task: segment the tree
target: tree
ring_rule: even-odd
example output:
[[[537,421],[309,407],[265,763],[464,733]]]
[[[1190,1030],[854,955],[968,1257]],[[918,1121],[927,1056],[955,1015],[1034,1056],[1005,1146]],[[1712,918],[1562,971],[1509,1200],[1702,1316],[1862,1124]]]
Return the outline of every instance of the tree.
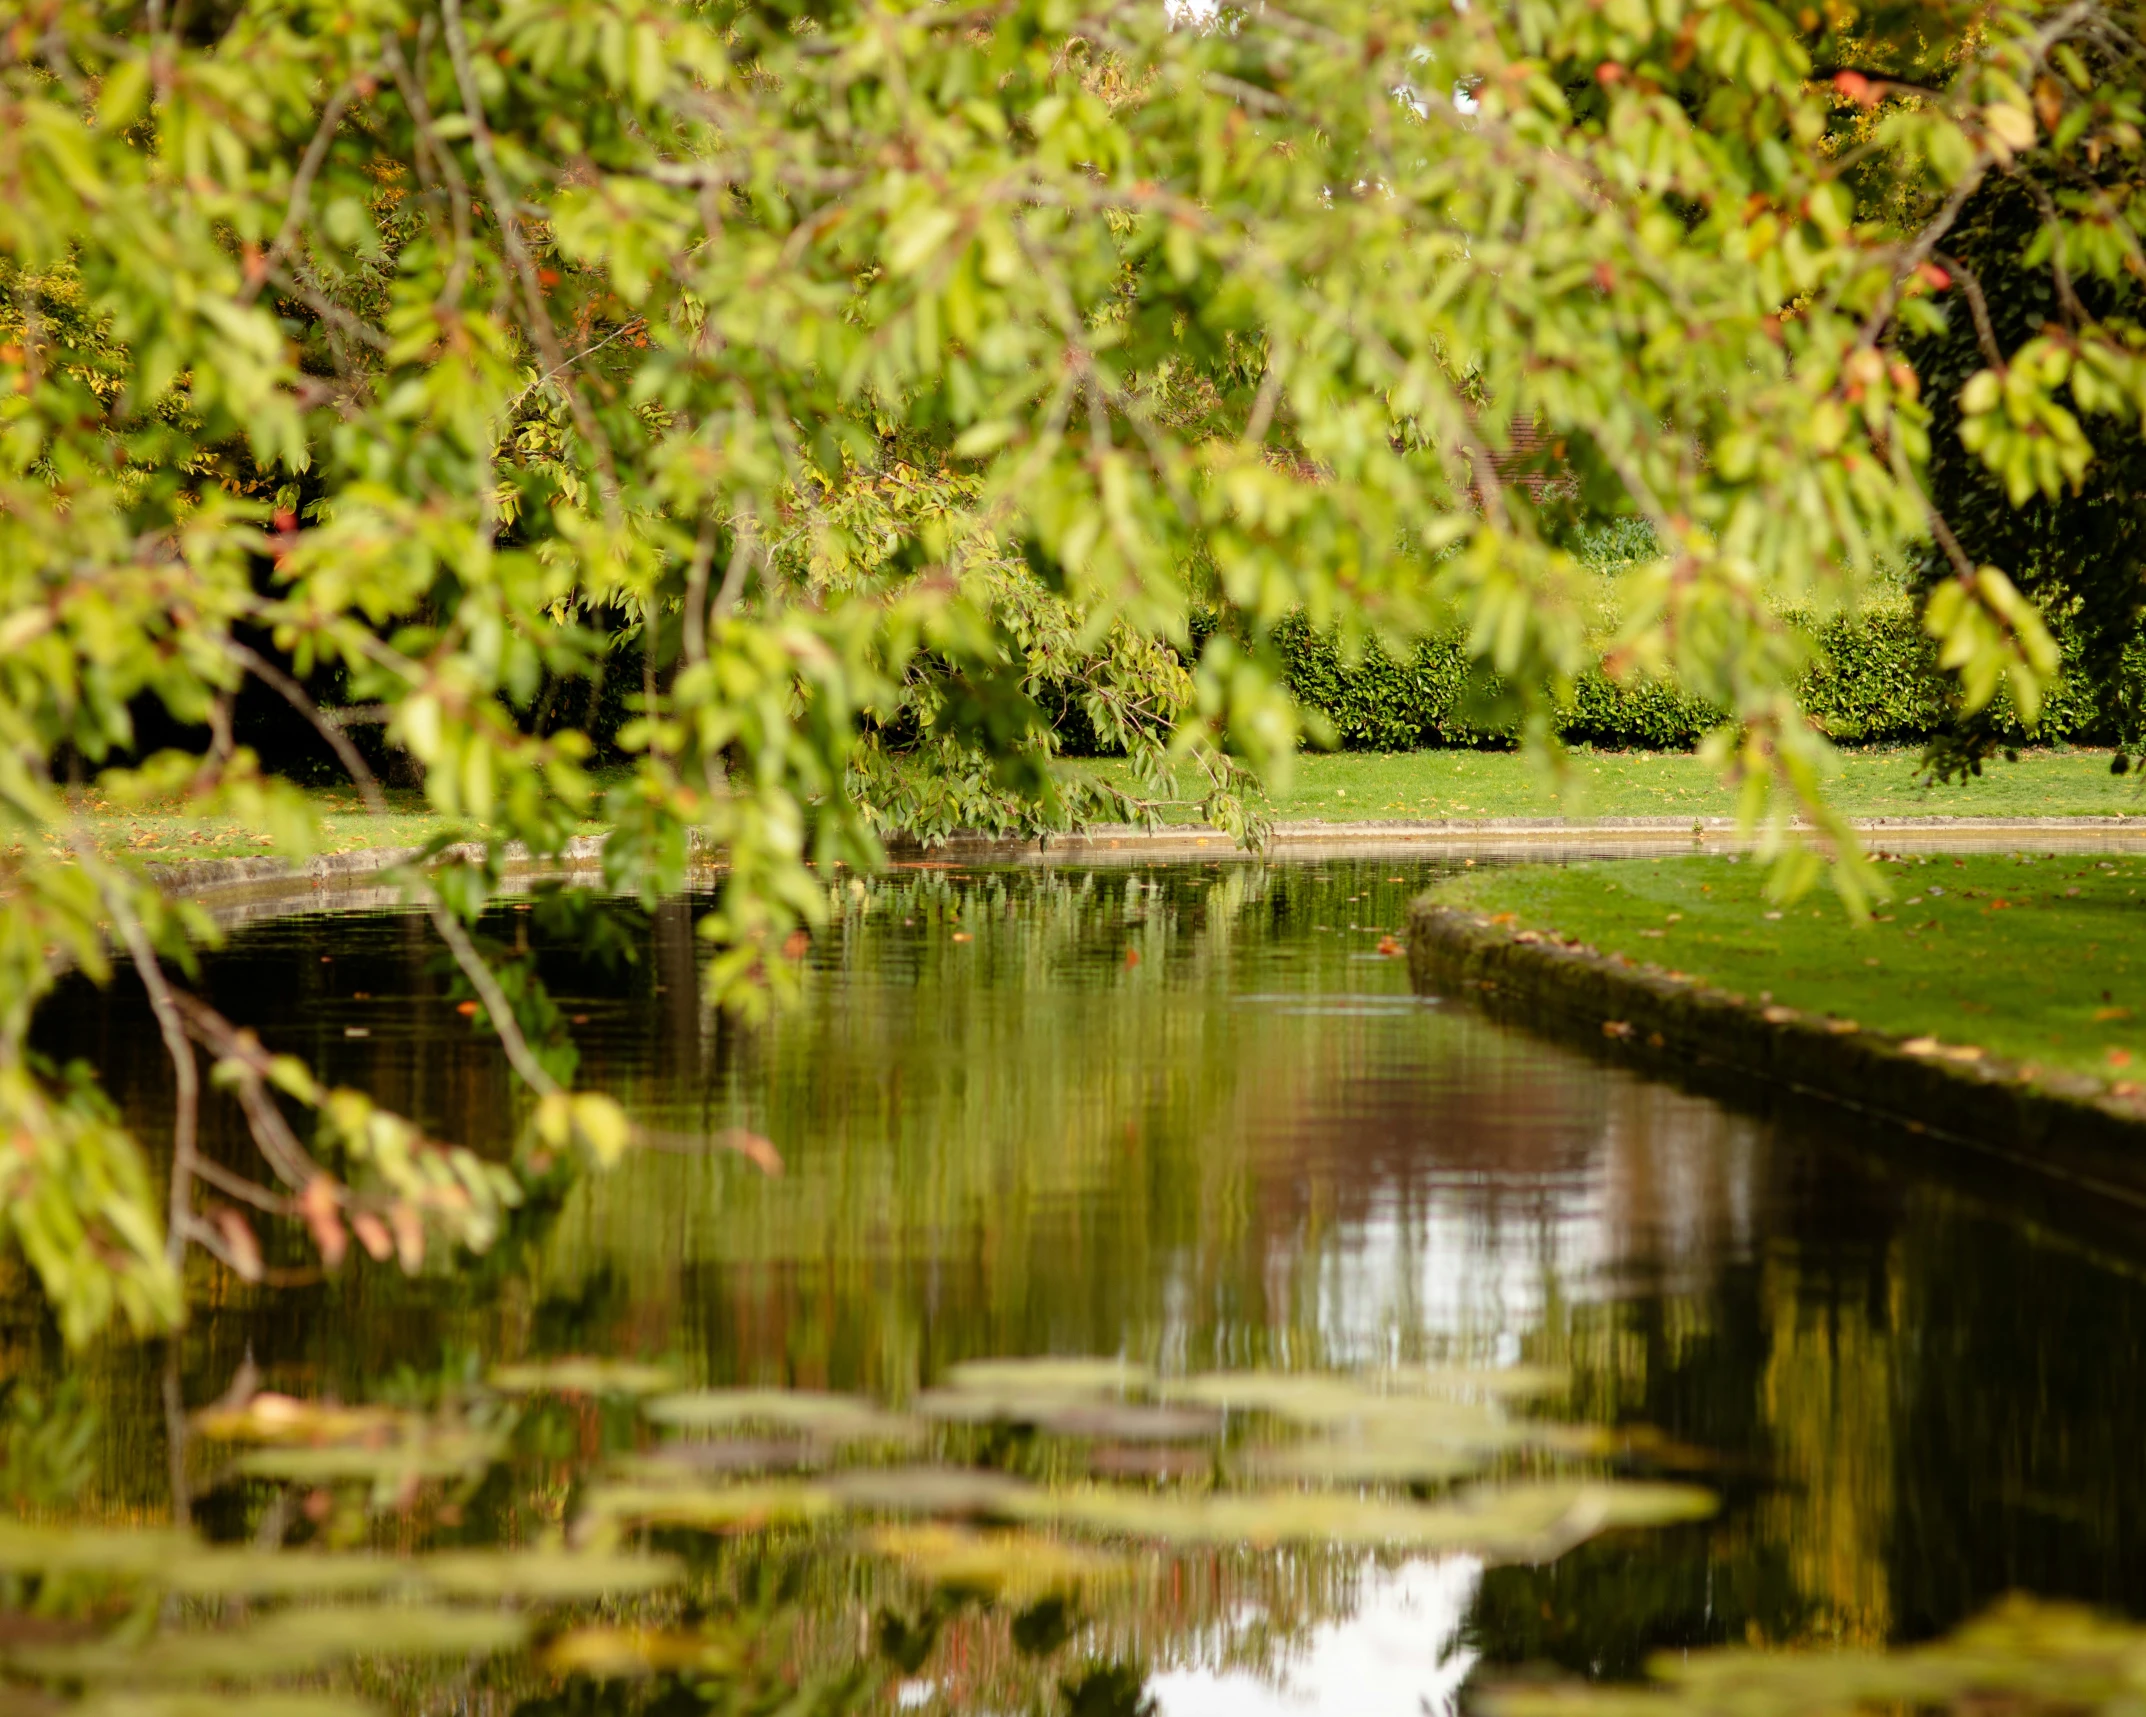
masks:
[[[1624,582],[1618,666],[1665,675],[1732,714],[1710,743],[1794,889],[1817,865],[1787,819],[1813,818],[1851,903],[1870,887],[1791,692],[1809,642],[1782,614],[1851,605],[1872,569],[1935,532],[1951,548],[1928,612],[1973,709],[2005,682],[2027,712],[2054,661],[2046,630],[2003,572],[1958,553],[1924,498],[1930,407],[1898,337],[1937,332],[1946,234],[1992,176],[2086,160],[2113,188],[2065,192],[2043,216],[2074,276],[2115,279],[2135,253],[2137,9],[2002,0],[1941,31],[1941,79],[1909,87],[1817,59],[1853,38],[1853,14],[1686,0],[1341,0],[1303,17],[1287,10],[1039,0],[882,7],[837,0],[28,0],[1,31],[0,812],[17,847],[0,921],[0,1111],[13,1134],[7,1209],[72,1331],[171,1322],[189,1240],[250,1268],[245,1220],[196,1209],[191,1129],[203,1045],[246,1103],[275,1186],[252,1189],[339,1257],[348,1225],[377,1249],[489,1237],[538,1152],[612,1157],[632,1140],[623,1112],[549,1068],[468,931],[510,839],[550,852],[594,809],[611,881],[653,896],[678,886],[692,838],[728,856],[706,982],[746,1008],[791,982],[790,936],[825,910],[813,859],[873,863],[888,826],[1045,828],[1133,803],[1055,752],[1047,707],[1070,697],[1154,779],[1175,759],[1204,769],[1210,813],[1256,835],[1239,771],[1286,768],[1298,722],[1273,673],[1272,629],[1292,615],[1396,647],[1448,625],[1524,698],[1535,741],[1591,652],[1561,499],[1646,521],[1661,554]],[[435,806],[487,842],[487,863],[424,865],[409,876],[532,1094],[515,1157],[480,1160],[277,1058],[173,983],[206,926],[83,838],[67,773],[258,819],[295,856],[313,840],[306,801],[233,739],[233,696],[249,677],[291,703],[363,782],[364,758],[316,697],[384,705]],[[57,951],[102,974],[106,933],[153,999],[181,1094],[169,1212],[159,1225],[140,1155],[92,1092],[29,1058],[24,1033]],[[2054,387],[2133,432],[2146,387],[2136,330],[2110,307],[2031,339],[1960,393],[1981,459],[2049,496],[2087,468]],[[628,775],[599,791],[573,697],[624,630],[642,643]],[[143,756],[152,717],[193,740]]]

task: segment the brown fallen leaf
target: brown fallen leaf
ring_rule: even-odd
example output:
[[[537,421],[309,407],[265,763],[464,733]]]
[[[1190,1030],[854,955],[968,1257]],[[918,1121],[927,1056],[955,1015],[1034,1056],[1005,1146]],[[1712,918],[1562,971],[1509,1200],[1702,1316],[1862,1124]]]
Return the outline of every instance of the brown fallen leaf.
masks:
[[[1619,1020],[1608,1020],[1603,1022],[1601,1030],[1605,1037],[1619,1039],[1629,1039],[1633,1033],[1633,1027],[1627,1022]]]

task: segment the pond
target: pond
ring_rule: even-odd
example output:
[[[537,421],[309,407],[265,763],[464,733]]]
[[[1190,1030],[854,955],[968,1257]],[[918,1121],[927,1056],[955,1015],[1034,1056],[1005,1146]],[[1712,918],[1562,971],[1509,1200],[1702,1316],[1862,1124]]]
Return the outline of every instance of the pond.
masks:
[[[1411,988],[1405,962],[1380,949],[1439,865],[1418,858],[981,867],[920,863],[830,885],[838,916],[811,948],[801,1004],[757,1029],[722,1021],[696,999],[695,896],[562,938],[540,902],[505,902],[485,929],[535,952],[591,1085],[672,1139],[754,1134],[781,1154],[780,1176],[726,1149],[646,1150],[524,1212],[490,1256],[459,1269],[358,1263],[320,1280],[291,1247],[284,1286],[249,1288],[204,1265],[175,1367],[154,1347],[113,1344],[69,1360],[15,1268],[5,1333],[18,1395],[73,1403],[85,1442],[71,1504],[99,1521],[155,1521],[170,1503],[169,1388],[193,1411],[249,1392],[427,1410],[513,1363],[581,1355],[668,1367],[673,1385],[845,1392],[904,1409],[966,1362],[1027,1356],[1107,1356],[1167,1380],[1211,1373],[1540,1368],[1566,1381],[1526,1413],[1618,1429],[1585,1445],[1616,1476],[1704,1485],[1721,1500],[1712,1519],[1604,1531],[1542,1561],[1340,1544],[1208,1542],[1147,1563],[1138,1588],[1070,1610],[1055,1631],[879,1583],[803,1525],[725,1536],[711,1585],[656,1617],[673,1631],[715,1618],[782,1645],[768,1684],[808,1683],[828,1709],[1420,1713],[1510,1669],[1627,1676],[1654,1650],[1727,1641],[1880,1643],[1928,1637],[2014,1588],[2146,1610],[2146,1253],[2030,1217],[2028,1202],[1946,1171],[1942,1155],[1813,1107],[1727,1106]],[[292,917],[247,927],[206,964],[201,987],[223,1010],[448,1139],[499,1149],[517,1109],[496,1043],[462,1017],[420,917],[370,912]],[[647,1444],[627,1405],[568,1391],[514,1432],[516,1458],[448,1493],[349,1498],[301,1463],[282,1472],[193,1446],[181,1462],[196,1526],[216,1542],[421,1548],[557,1538],[603,1465]],[[40,1018],[46,1050],[95,1056],[145,1138],[165,1120],[166,1066],[138,997],[70,984]],[[1163,1495],[1219,1457],[1103,1430],[1067,1446],[999,1422],[955,1427],[962,1464],[1031,1474],[1082,1461],[1132,1498]],[[643,1706],[690,1682],[699,1708],[770,1709],[686,1676],[585,1684],[522,1654],[457,1681],[468,1708]],[[435,1683],[375,1678],[376,1706],[436,1709]],[[208,1148],[243,1162],[240,1120],[214,1107]],[[3,1481],[24,1496],[37,1439],[20,1432]]]

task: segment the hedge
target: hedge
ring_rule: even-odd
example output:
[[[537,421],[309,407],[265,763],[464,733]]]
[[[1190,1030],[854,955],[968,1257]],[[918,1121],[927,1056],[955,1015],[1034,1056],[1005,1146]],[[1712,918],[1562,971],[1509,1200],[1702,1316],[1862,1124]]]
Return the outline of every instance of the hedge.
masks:
[[[1348,749],[1392,751],[1436,747],[1494,747],[1512,743],[1515,721],[1500,705],[1497,687],[1473,674],[1457,637],[1426,642],[1404,663],[1373,647],[1354,663],[1346,663],[1335,639],[1298,619],[1279,627],[1277,639],[1290,688],[1300,704],[1331,722],[1336,742]],[[1844,743],[1915,742],[1942,728],[1957,696],[1954,681],[1937,664],[1934,647],[1912,614],[1903,610],[1829,620],[1816,629],[1817,654],[1798,694],[1805,710],[1830,736]],[[1582,675],[1559,729],[1567,741],[1614,748],[1687,749],[1722,718],[1720,711],[1670,685],[1644,680],[1619,682],[1598,671]],[[1996,713],[2003,739],[2077,743],[2135,741],[2136,736],[2119,730],[2117,710],[2146,704],[2146,650],[2136,646],[2126,654],[2119,686],[2095,682],[2082,668],[2077,641],[2058,628],[2065,662],[2030,735],[2007,704]]]

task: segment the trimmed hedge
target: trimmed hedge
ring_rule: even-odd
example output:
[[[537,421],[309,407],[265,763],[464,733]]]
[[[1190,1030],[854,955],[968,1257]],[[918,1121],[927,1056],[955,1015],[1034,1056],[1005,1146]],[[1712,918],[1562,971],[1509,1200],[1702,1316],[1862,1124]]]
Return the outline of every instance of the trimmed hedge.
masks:
[[[1516,726],[1510,713],[1500,711],[1497,685],[1474,676],[1457,637],[1427,642],[1406,662],[1397,662],[1373,646],[1354,664],[1345,663],[1335,639],[1298,619],[1278,628],[1277,638],[1290,688],[1301,705],[1326,717],[1344,749],[1392,751],[1437,747],[1496,747],[1511,744]],[[1818,654],[1799,691],[1803,707],[1831,737],[1846,744],[1923,741],[1944,725],[1956,696],[1954,681],[1937,664],[1934,646],[1912,614],[1901,610],[1828,621],[1817,629]],[[1597,671],[1581,677],[1559,730],[1567,741],[1612,748],[1687,749],[1721,719],[1721,711],[1666,684],[1642,680],[1620,683]],[[2119,727],[2119,709],[2140,707],[2146,690],[2146,650],[2134,645],[2120,669],[2121,687],[2096,682],[2083,670],[2076,641],[2058,628],[2065,661],[2031,736],[2005,704],[1997,713],[1997,728],[2005,739],[2079,743],[2136,741]]]

